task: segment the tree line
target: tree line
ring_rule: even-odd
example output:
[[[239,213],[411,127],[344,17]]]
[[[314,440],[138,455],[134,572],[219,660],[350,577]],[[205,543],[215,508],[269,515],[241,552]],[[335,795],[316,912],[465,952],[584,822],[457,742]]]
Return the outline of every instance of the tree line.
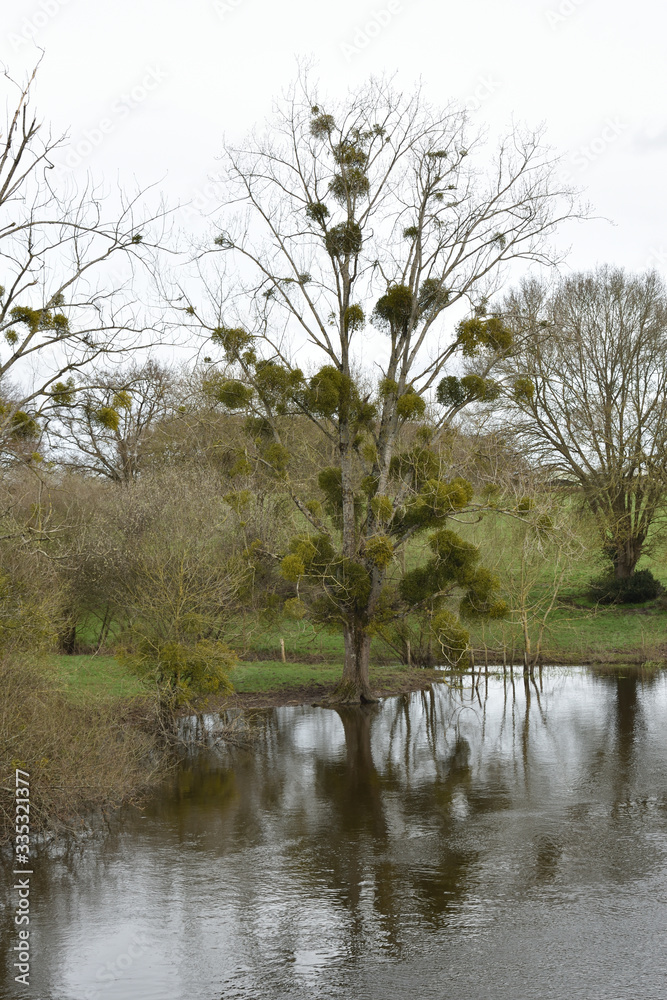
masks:
[[[223,151],[224,202],[187,268],[166,270],[161,258],[172,247],[169,211],[142,192],[110,201],[92,184],[77,193],[49,178],[55,142],[31,110],[35,74],[22,86],[5,79],[16,97],[0,147],[0,247],[4,253],[0,311],[0,430],[4,531],[2,636],[74,648],[79,623],[95,618],[99,643],[113,637],[120,655],[173,696],[224,689],[241,622],[287,615],[342,634],[345,652],[340,698],[371,700],[370,643],[380,635],[409,660],[433,654],[456,664],[469,646],[466,622],[507,616],[500,580],[456,527],[459,520],[505,516],[527,527],[538,545],[563,528],[563,505],[584,505],[594,519],[610,573],[598,585],[600,599],[627,599],[640,557],[660,529],[665,496],[667,288],[657,273],[633,275],[611,266],[563,277],[552,241],[558,226],[587,214],[574,192],[558,184],[555,161],[538,133],[515,128],[491,151],[472,130],[464,109],[432,107],[421,93],[397,94],[388,82],[374,79],[340,102],[325,100],[306,74],[298,78],[266,133]],[[510,264],[533,263],[541,274],[502,291]],[[191,351],[180,366],[165,361],[164,344],[175,339]],[[644,578],[643,597],[657,592],[658,582]]]

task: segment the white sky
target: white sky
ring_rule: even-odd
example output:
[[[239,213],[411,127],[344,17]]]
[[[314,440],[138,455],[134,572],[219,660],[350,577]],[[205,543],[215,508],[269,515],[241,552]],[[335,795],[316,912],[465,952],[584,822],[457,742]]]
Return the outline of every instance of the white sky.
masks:
[[[573,246],[568,266],[583,269],[604,261],[639,269],[651,265],[667,271],[667,199],[663,196],[667,166],[667,136],[665,35],[667,10],[655,0],[471,0],[455,3],[420,0],[339,1],[325,4],[302,0],[82,0],[5,0],[0,38],[0,60],[18,78],[36,59],[35,43],[46,50],[38,90],[39,112],[59,130],[69,129],[76,148],[86,153],[75,168],[109,179],[136,177],[143,185],[159,179],[170,200],[185,202],[205,196],[208,175],[215,174],[223,133],[237,137],[268,115],[272,100],[295,75],[295,57],[313,57],[323,88],[337,95],[374,73],[398,71],[398,85],[407,91],[420,76],[428,97],[437,104],[457,97],[475,110],[475,118],[495,131],[515,120],[531,125],[546,124],[548,140],[561,154],[574,183],[583,187],[597,214],[612,220],[572,224],[561,236],[562,245]],[[89,154],[86,133],[98,142]],[[105,136],[99,127],[107,119]]]

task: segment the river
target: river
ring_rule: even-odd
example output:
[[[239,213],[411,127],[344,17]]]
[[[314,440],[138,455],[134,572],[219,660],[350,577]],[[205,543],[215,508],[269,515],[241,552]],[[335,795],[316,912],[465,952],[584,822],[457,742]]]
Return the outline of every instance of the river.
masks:
[[[207,750],[190,757],[142,809],[127,808],[111,826],[82,843],[37,856],[31,894],[31,988],[15,988],[10,971],[12,934],[5,934],[3,1000],[32,997],[42,1000],[339,1000],[455,1000],[623,1000],[664,1000],[667,993],[667,677],[628,670],[612,674],[550,668],[525,685],[521,676],[446,683],[369,708],[286,707],[258,712],[259,738],[253,750]],[[4,900],[13,901],[5,872]]]

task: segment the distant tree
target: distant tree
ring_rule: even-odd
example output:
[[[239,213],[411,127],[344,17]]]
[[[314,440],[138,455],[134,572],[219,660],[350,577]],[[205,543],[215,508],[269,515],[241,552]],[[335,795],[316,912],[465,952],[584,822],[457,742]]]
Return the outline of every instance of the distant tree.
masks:
[[[207,328],[224,365],[210,370],[222,405],[249,416],[245,461],[271,469],[302,515],[304,527],[282,562],[283,573],[296,589],[288,608],[342,630],[346,655],[339,696],[355,700],[372,698],[369,677],[370,643],[380,624],[429,606],[436,637],[462,630],[448,603],[458,589],[463,613],[500,614],[493,576],[477,565],[478,553],[449,527],[448,519],[469,507],[473,491],[468,481],[449,477],[438,456],[437,433],[468,402],[495,394],[494,381],[480,376],[458,378],[446,367],[456,355],[506,349],[510,335],[500,319],[484,311],[489,285],[512,258],[553,261],[547,240],[559,221],[575,213],[570,193],[557,190],[550,159],[536,136],[515,130],[499,147],[485,176],[477,164],[478,142],[469,136],[465,113],[453,106],[437,112],[418,95],[406,99],[382,82],[372,81],[337,107],[322,102],[302,79],[276,118],[270,136],[224,152],[230,201],[219,223],[214,247],[234,271],[228,299],[217,299],[214,321],[191,298],[181,303],[194,324]],[[331,462],[320,470],[317,484],[303,483],[286,441],[287,417],[300,415],[314,422],[330,445]],[[429,539],[427,564],[400,575],[397,555],[419,534]],[[375,372],[363,374],[358,360],[367,323],[376,327]],[[299,344],[320,360],[308,377],[292,360]],[[445,312],[458,306],[472,311],[449,336],[442,323]]]
[[[616,579],[630,578],[663,514],[667,488],[667,288],[656,273],[631,275],[607,266],[590,273],[575,274],[552,285],[534,280],[526,282],[504,302],[503,319],[512,330],[516,349],[503,365],[509,392],[510,422],[532,459],[551,472],[555,484],[577,489],[594,516],[605,554],[611,561]]]
[[[16,441],[39,438],[41,419],[72,396],[75,375],[103,359],[132,349],[156,335],[142,319],[132,281],[135,269],[145,267],[162,237],[163,209],[153,213],[142,210],[143,191],[127,198],[121,191],[114,208],[101,189],[89,182],[79,192],[53,172],[53,158],[66,139],[53,138],[32,109],[36,68],[24,84],[16,84],[5,71],[0,81],[9,110],[0,142],[0,450],[10,457],[16,453]]]
[[[105,376],[100,373],[92,376],[92,384],[80,384],[76,392],[60,402],[57,419],[51,421],[51,431],[60,462],[70,469],[103,477],[126,484],[134,480],[142,467],[146,444],[160,422],[170,415],[174,407],[175,374],[165,366],[151,360],[141,364],[134,363]]]

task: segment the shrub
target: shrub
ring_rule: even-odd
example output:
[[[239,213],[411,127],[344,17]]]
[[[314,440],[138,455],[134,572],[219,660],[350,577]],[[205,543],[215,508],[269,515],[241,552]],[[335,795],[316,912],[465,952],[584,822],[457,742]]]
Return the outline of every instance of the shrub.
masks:
[[[657,598],[664,592],[664,588],[647,568],[636,572],[628,578],[618,579],[610,574],[592,580],[589,586],[589,593],[592,599],[602,604],[620,604],[643,603]]]

